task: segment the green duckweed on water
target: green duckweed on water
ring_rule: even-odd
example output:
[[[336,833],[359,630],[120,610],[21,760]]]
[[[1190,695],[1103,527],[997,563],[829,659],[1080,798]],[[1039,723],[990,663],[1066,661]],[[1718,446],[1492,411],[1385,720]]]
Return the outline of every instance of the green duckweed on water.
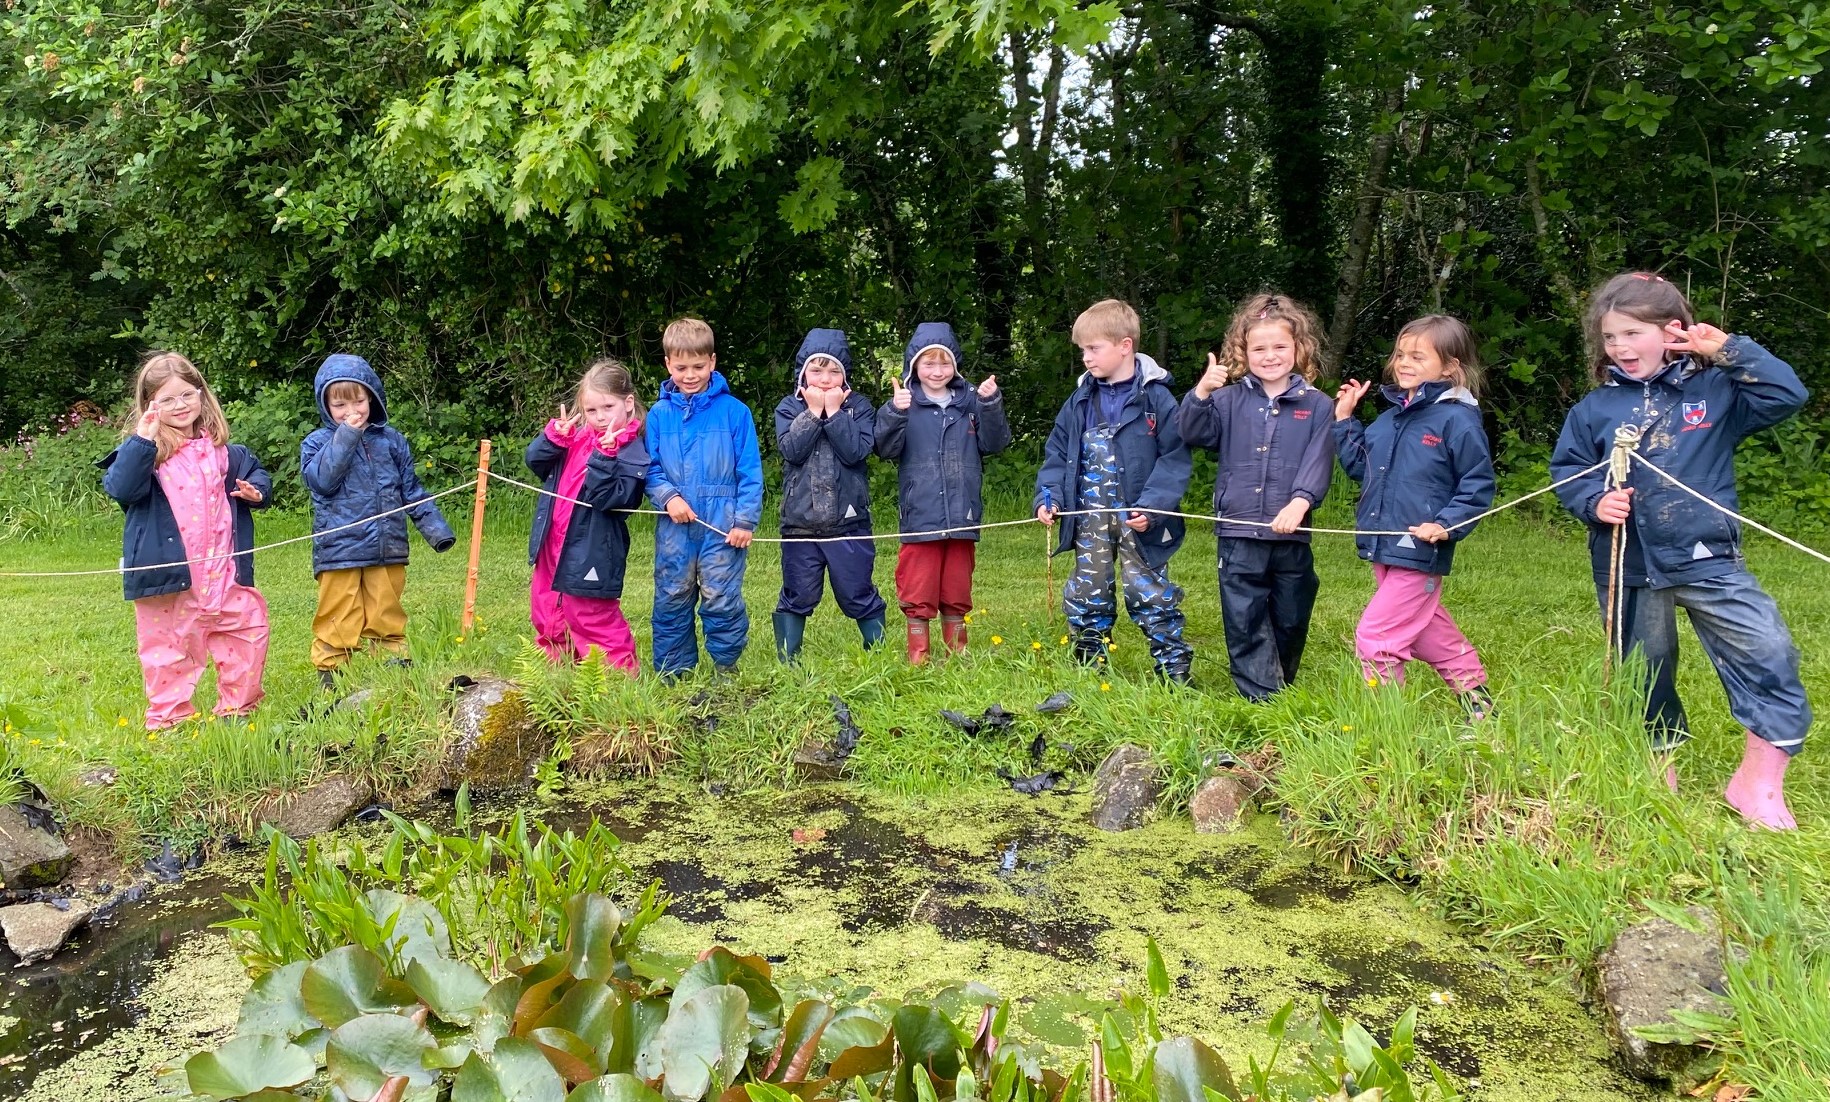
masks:
[[[1319,995],[1381,1034],[1412,1004],[1420,1007],[1418,1048],[1470,1086],[1470,1097],[1497,1102],[1578,1098],[1606,1102],[1662,1096],[1619,1071],[1598,1021],[1582,1007],[1567,980],[1496,954],[1422,911],[1402,891],[1319,867],[1288,846],[1265,816],[1237,836],[1197,836],[1186,819],[1169,819],[1126,834],[1102,834],[1087,824],[1087,797],[975,796],[941,802],[886,802],[838,785],[716,799],[695,791],[646,783],[608,782],[573,788],[566,802],[539,813],[554,825],[580,826],[596,814],[615,828],[640,885],[658,876],[674,897],[669,915],[644,935],[645,950],[686,961],[713,942],[769,958],[785,991],[845,999],[946,991],[961,1012],[977,997],[957,988],[975,980],[1015,1003],[1017,1030],[1056,1048],[1063,1065],[1084,1054],[1088,1028],[1120,989],[1143,991],[1146,937],[1156,938],[1174,986],[1161,1008],[1165,1030],[1200,1035],[1235,1062],[1270,1055],[1262,1024],[1288,999],[1307,1004]],[[25,1098],[76,1102],[156,1097],[156,1069],[226,1037],[247,981],[224,936],[191,934],[146,991],[142,1020],[37,1077]]]

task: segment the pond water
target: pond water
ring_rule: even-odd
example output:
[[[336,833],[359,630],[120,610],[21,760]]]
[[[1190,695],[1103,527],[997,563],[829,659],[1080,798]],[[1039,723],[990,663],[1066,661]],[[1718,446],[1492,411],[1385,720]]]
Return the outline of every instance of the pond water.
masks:
[[[1640,1099],[1660,1096],[1620,1072],[1601,1029],[1565,979],[1509,960],[1426,914],[1405,892],[1317,865],[1284,844],[1268,818],[1236,836],[1199,836],[1184,818],[1113,836],[1088,826],[1086,797],[968,797],[956,802],[894,803],[834,785],[724,799],[651,782],[582,786],[538,816],[556,826],[583,826],[594,815],[614,829],[640,882],[659,877],[674,899],[668,915],[645,935],[645,948],[686,957],[715,942],[770,958],[786,992],[847,998],[929,992],[976,980],[1015,1002],[1015,1029],[1060,1049],[1064,1064],[1084,1049],[1088,1031],[1120,989],[1143,991],[1146,936],[1160,945],[1175,986],[1162,1008],[1166,1030],[1198,1034],[1237,1062],[1270,1054],[1262,1023],[1287,1000],[1320,997],[1380,1035],[1411,1005],[1420,1007],[1418,1048],[1468,1085],[1476,1099]],[[143,905],[61,958],[10,974],[0,1004],[0,1058],[23,1057],[0,1068],[0,1097],[56,1100],[148,1098],[157,1094],[153,1068],[225,1037],[246,984],[222,934],[204,929],[227,913],[217,899],[228,884],[194,878],[176,889],[186,905]]]

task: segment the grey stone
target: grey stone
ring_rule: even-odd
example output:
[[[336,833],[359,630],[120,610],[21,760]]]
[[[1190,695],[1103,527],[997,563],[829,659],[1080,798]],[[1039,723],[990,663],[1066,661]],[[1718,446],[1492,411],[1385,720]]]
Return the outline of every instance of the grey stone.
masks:
[[[344,712],[359,711],[367,707],[371,702],[374,696],[374,689],[365,688],[349,694],[338,701],[334,707],[333,711]]]
[[[257,804],[253,817],[255,823],[267,823],[293,838],[302,840],[335,829],[372,801],[375,791],[369,782],[337,774],[304,791],[270,797]]]
[[[797,749],[794,759],[794,765],[797,775],[804,779],[819,782],[835,781],[841,779],[843,772],[844,760],[837,757],[833,748],[817,740],[808,740]]]
[[[88,787],[111,787],[118,779],[118,769],[111,765],[103,765],[85,771],[79,774],[78,779],[79,783]]]
[[[1235,832],[1243,826],[1245,813],[1258,788],[1252,781],[1228,770],[1217,774],[1202,782],[1191,801],[1191,813],[1197,833],[1218,834]]]
[[[1624,929],[1598,960],[1598,973],[1608,1029],[1630,1073],[1647,1080],[1685,1079],[1687,1067],[1709,1054],[1703,1046],[1649,1040],[1634,1033],[1635,1028],[1675,1025],[1673,1011],[1728,1014],[1721,933],[1713,912],[1694,906],[1687,911],[1702,932],[1693,932],[1663,918],[1652,918]]]
[[[48,958],[57,952],[74,931],[87,924],[92,912],[88,905],[73,902],[65,909],[46,903],[27,903],[0,908],[0,932],[21,963],[31,963]]]
[[[14,889],[55,885],[67,874],[74,860],[69,848],[63,839],[34,825],[17,806],[0,807],[0,885]]]
[[[463,690],[455,706],[453,720],[455,732],[444,753],[439,771],[440,787],[454,790],[467,783],[474,792],[510,792],[528,786],[540,762],[552,748],[554,740],[528,708],[520,689],[511,682],[493,678],[481,680]]]
[[[1109,831],[1123,831],[1142,826],[1150,819],[1162,794],[1162,787],[1157,768],[1148,751],[1134,744],[1123,744],[1113,750],[1097,769],[1093,782],[1092,821],[1097,828]]]

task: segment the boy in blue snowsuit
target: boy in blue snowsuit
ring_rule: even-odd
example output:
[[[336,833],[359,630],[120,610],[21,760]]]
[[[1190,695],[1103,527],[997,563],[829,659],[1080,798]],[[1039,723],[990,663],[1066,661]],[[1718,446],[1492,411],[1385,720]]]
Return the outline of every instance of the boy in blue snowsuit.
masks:
[[[662,338],[668,377],[643,429],[650,460],[646,491],[654,505],[668,514],[656,524],[654,607],[652,626],[655,670],[665,678],[682,677],[699,663],[695,608],[704,625],[705,647],[719,673],[731,673],[747,645],[749,622],[742,590],[747,552],[763,508],[763,478],[758,437],[750,410],[732,395],[723,376],[716,371],[715,340],[711,327],[700,319],[684,318],[670,323]]]
[[[782,536],[792,540],[782,546],[782,591],[773,619],[778,656],[791,661],[801,649],[806,621],[820,601],[826,575],[842,612],[857,622],[865,647],[873,647],[884,637],[885,602],[873,581],[875,546],[872,540],[868,462],[876,438],[876,411],[871,401],[848,386],[851,355],[846,334],[840,329],[810,329],[797,352],[795,389],[775,409],[775,435],[783,460]]]
[[[334,685],[334,673],[368,640],[405,663],[407,618],[401,603],[409,554],[407,517],[437,553],[451,549],[457,537],[417,478],[412,452],[405,437],[390,425],[382,381],[365,359],[344,353],[328,356],[318,371],[314,387],[323,425],[307,436],[301,446],[301,472],[312,499],[314,533],[323,532],[418,501],[419,505],[354,528],[324,536],[312,542],[313,568],[319,587],[319,603],[313,622],[312,660],[326,689]]]
[[[1086,516],[1065,516],[1056,553],[1073,550],[1076,565],[1065,586],[1063,602],[1076,657],[1087,663],[1103,662],[1118,612],[1118,589],[1132,618],[1144,634],[1159,675],[1178,683],[1189,684],[1193,651],[1184,638],[1183,591],[1167,578],[1166,563],[1183,542],[1185,527],[1182,518],[1129,509],[1179,510],[1191,473],[1191,459],[1177,425],[1177,400],[1166,384],[1168,375],[1152,358],[1134,351],[1142,328],[1135,310],[1119,300],[1105,300],[1092,306],[1075,321],[1073,335],[1087,372],[1060,412],[1048,440],[1033,502],[1039,522],[1052,525],[1059,511],[1110,510]]]

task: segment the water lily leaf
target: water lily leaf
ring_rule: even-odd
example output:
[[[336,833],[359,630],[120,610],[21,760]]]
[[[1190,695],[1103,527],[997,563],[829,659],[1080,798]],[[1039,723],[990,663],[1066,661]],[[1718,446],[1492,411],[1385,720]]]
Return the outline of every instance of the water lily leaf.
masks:
[[[956,1078],[961,1064],[959,1038],[952,1025],[941,1012],[931,1007],[910,1005],[899,1008],[892,1019],[892,1033],[907,1066],[920,1065],[926,1068],[932,1078],[950,1082]]]
[[[1189,1037],[1173,1037],[1158,1044],[1153,1056],[1153,1080],[1159,1102],[1207,1102],[1207,1091],[1211,1089],[1228,1099],[1238,1102],[1241,1096],[1225,1061],[1204,1043]]]
[[[659,1079],[663,1072],[660,1044],[660,1032],[668,1016],[668,1005],[665,999],[658,997],[640,999],[629,1007],[629,1043],[627,1047],[620,1046],[612,1055],[611,1069],[615,1071],[628,1071],[645,1080]],[[629,1055],[629,1066],[623,1066],[623,1053]]]
[[[770,965],[763,958],[754,956],[740,957],[724,947],[715,947],[682,975],[674,990],[673,1002],[676,1006],[701,990],[714,986],[727,984],[742,988],[748,999],[750,1021],[759,1030],[780,1026],[782,1018],[782,998],[772,982]]]
[[[327,1048],[327,1071],[332,1081],[350,1098],[372,1098],[390,1078],[405,1076],[410,1086],[423,1086],[431,1082],[435,1073],[425,1068],[424,1057],[436,1047],[436,1042],[425,1027],[402,1015],[384,1013],[361,1016],[343,1024],[332,1032]]]
[[[613,977],[616,966],[616,937],[623,923],[622,911],[606,897],[595,894],[578,894],[565,904],[568,926],[567,948],[570,974],[579,979],[606,981]]]
[[[795,1007],[785,1023],[770,1059],[762,1071],[763,1078],[775,1082],[798,1082],[804,1080],[818,1053],[821,1036],[835,1015],[830,1006],[817,1000],[804,1000]]]
[[[732,1082],[744,1066],[751,1034],[748,995],[736,985],[720,985],[702,989],[683,1002],[677,998],[657,1037],[664,1074],[662,1086],[664,1096],[674,1102],[696,1102],[706,1095],[715,1082],[721,1087]]]
[[[186,1061],[185,1070],[191,1092],[213,1099],[236,1098],[269,1088],[288,1087],[303,1083],[317,1073],[316,1063],[305,1050],[278,1036],[251,1034],[234,1038],[218,1050],[196,1054]]]
[[[566,1102],[566,1089],[561,1077],[534,1043],[518,1038],[504,1037],[496,1044],[495,1051],[487,1058],[474,1052],[460,1069],[452,1089],[451,1102]]]
[[[896,1039],[886,1031],[881,1042],[875,1045],[849,1048],[838,1055],[831,1063],[827,1073],[834,1079],[855,1078],[879,1073],[888,1070],[894,1062]]]
[[[364,905],[379,926],[385,926],[390,916],[394,916],[393,934],[390,941],[402,966],[415,960],[433,960],[449,958],[451,944],[449,930],[442,914],[432,905],[424,900],[381,888],[376,888],[364,893]]]
[[[386,974],[382,961],[372,953],[358,946],[346,946],[333,950],[307,967],[301,980],[302,1000],[306,1010],[324,1024],[333,1029],[365,1014],[394,1012],[417,1004],[418,1000],[410,988]]]
[[[414,959],[407,966],[405,982],[439,1020],[468,1027],[475,1022],[491,989],[489,982],[477,969],[465,962],[435,957]]]
[[[849,1007],[839,1011],[823,1032],[821,1040],[821,1055],[830,1061],[846,1050],[853,1048],[874,1048],[888,1036],[889,1027],[862,1007]]]
[[[462,1040],[458,1040],[430,1049],[422,1057],[423,1062],[428,1069],[441,1070],[453,1070],[461,1067],[476,1050],[475,1046]]]
[[[546,1027],[532,1030],[525,1038],[539,1045],[548,1060],[568,1083],[581,1083],[595,1078],[599,1071],[593,1047],[574,1033],[558,1027]]]
[[[260,1034],[292,1038],[321,1024],[305,1008],[300,989],[302,978],[310,961],[297,961],[270,972],[257,980],[244,998],[236,1029],[238,1035]]]
[[[566,1097],[565,1102],[664,1102],[661,1095],[635,1076],[623,1073],[603,1075],[588,1083],[579,1085]]]
[[[523,985],[519,976],[509,976],[493,985],[484,999],[472,1027],[472,1037],[477,1048],[487,1055],[492,1051],[497,1041],[513,1033],[513,1016]]]
[[[595,1072],[604,1070],[616,1046],[618,1032],[627,1040],[630,1023],[623,1007],[624,999],[619,991],[600,981],[580,980],[571,986],[562,999],[535,1023],[536,1033],[543,1028],[560,1028],[580,1038],[592,1049],[591,1063]]]
[[[764,1082],[752,1082],[744,1085],[741,1089],[743,1094],[747,1096],[748,1102],[799,1102],[798,1097],[772,1083]]]

